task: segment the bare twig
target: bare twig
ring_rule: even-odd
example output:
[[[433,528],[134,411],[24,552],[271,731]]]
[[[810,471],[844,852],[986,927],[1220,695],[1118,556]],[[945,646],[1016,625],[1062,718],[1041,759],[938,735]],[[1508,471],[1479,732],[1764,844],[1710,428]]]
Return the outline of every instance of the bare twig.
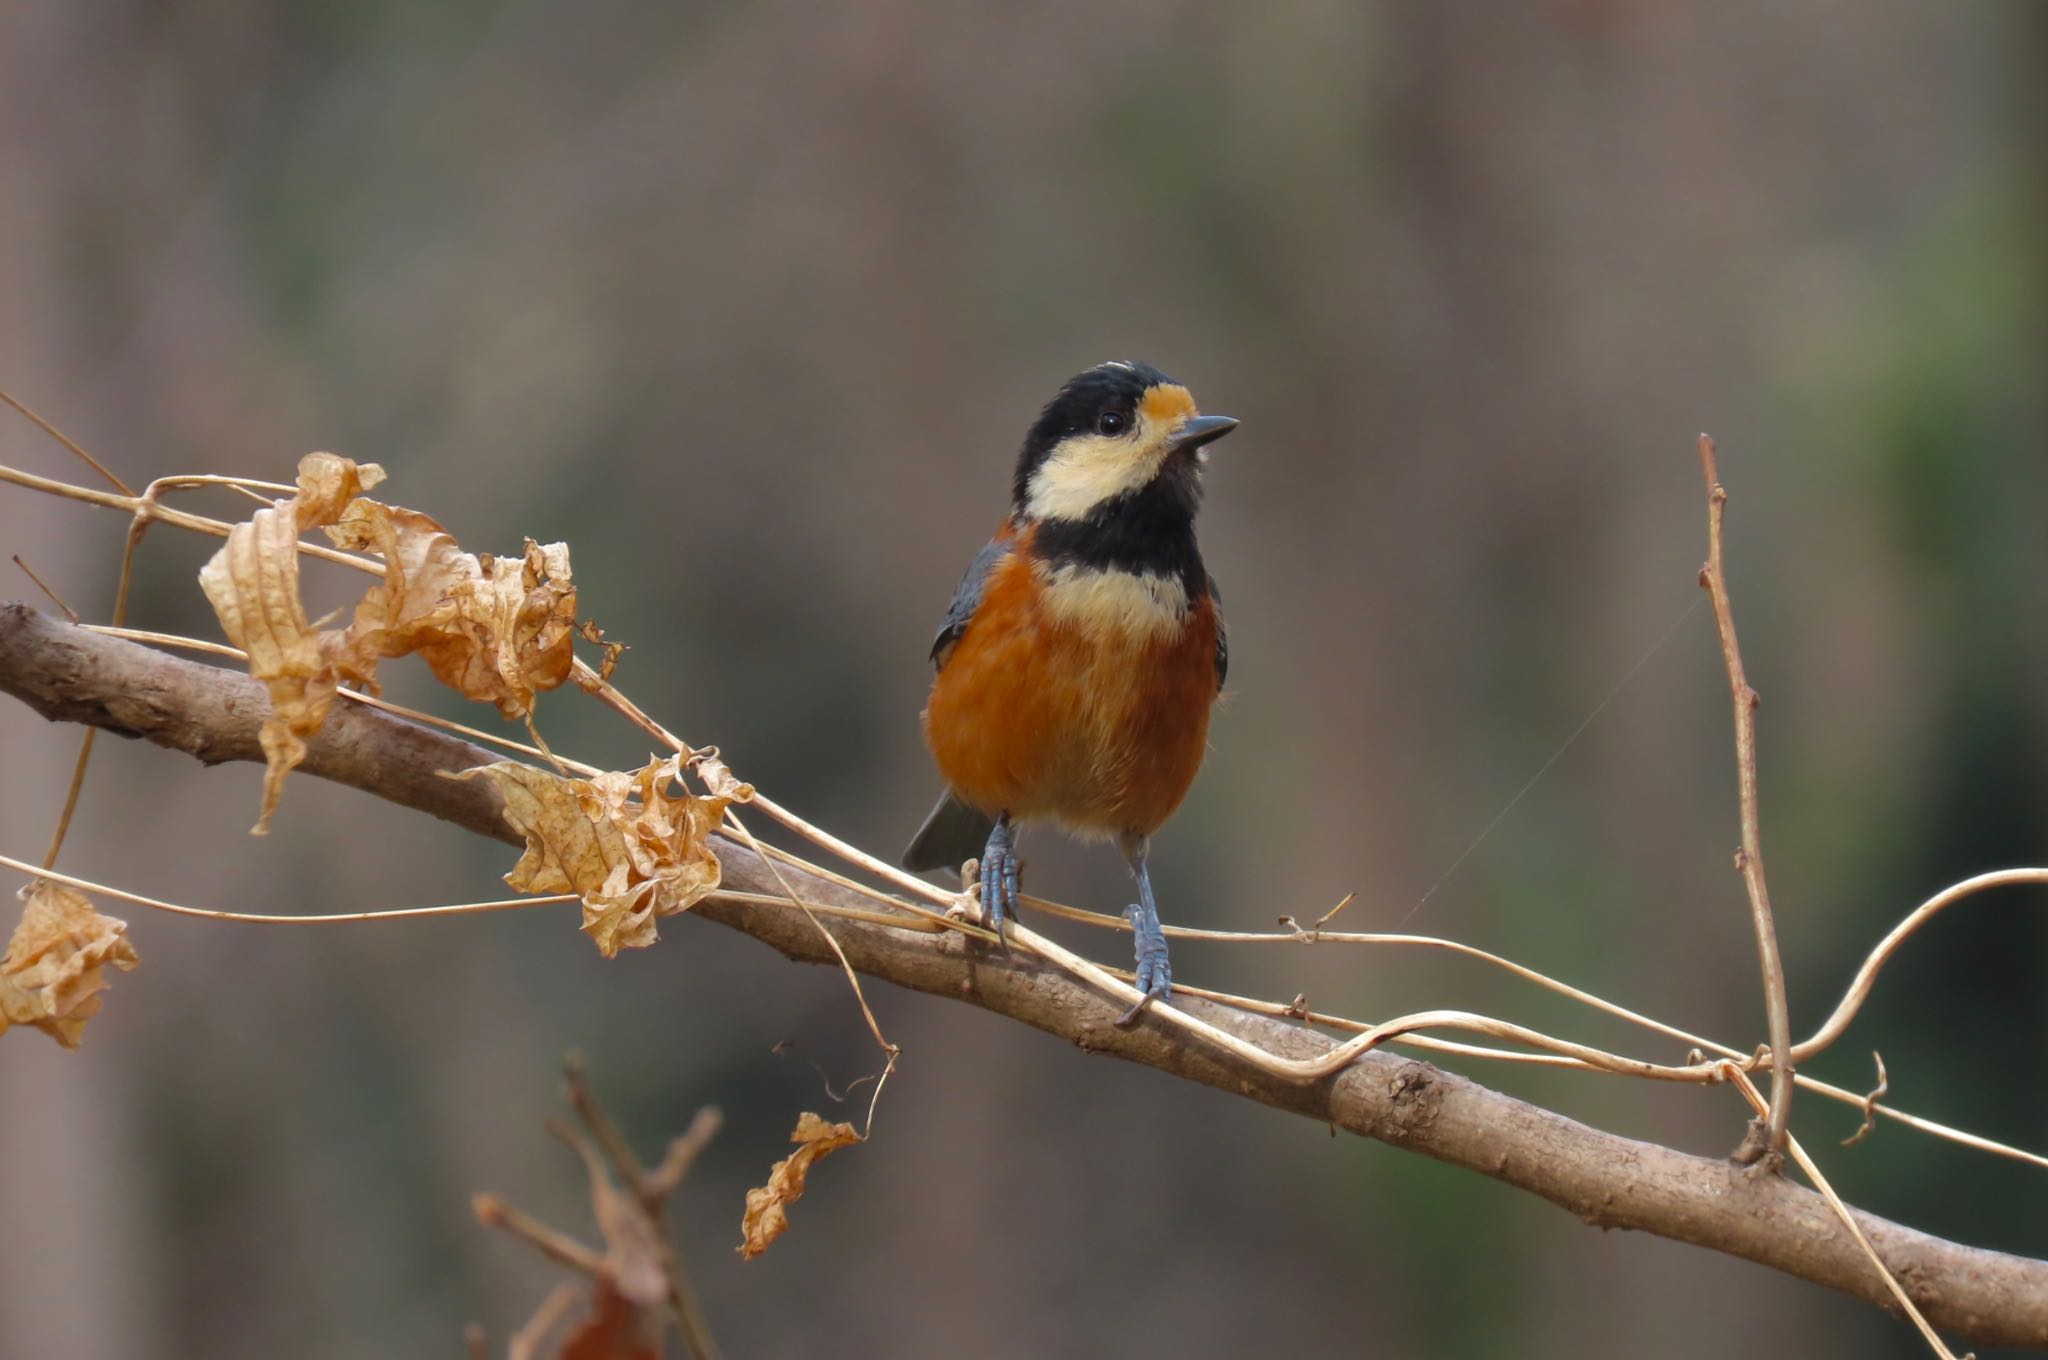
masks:
[[[685,1133],[672,1140],[658,1169],[648,1171],[590,1089],[582,1055],[572,1052],[563,1064],[571,1105],[615,1173],[632,1195],[638,1215],[601,1212],[600,1218],[614,1220],[606,1229],[609,1259],[617,1262],[623,1254],[615,1238],[623,1233],[639,1241],[641,1252],[650,1253],[661,1267],[671,1308],[694,1360],[716,1360],[720,1353],[697,1295],[672,1242],[661,1227],[668,1200],[678,1190],[691,1164],[723,1123],[715,1106],[700,1110]],[[584,1159],[592,1180],[593,1204],[604,1206],[609,1189],[588,1145],[572,1136],[568,1139]]]
[[[760,843],[728,808],[725,821],[769,871],[786,899],[802,911],[834,954],[852,990],[872,1037],[885,1055],[888,1066],[892,1068],[901,1052],[900,1048],[886,1038],[860,984],[859,976],[845,956],[836,939],[811,908],[790,884],[775,860],[764,853]]]
[[[1000,956],[949,933],[926,934],[861,920],[833,919],[826,925],[856,972],[968,1002],[1085,1046],[1474,1170],[1540,1195],[1601,1226],[1637,1228],[1720,1250],[1882,1304],[1892,1297],[1853,1241],[1815,1236],[1806,1226],[1826,1208],[1815,1194],[1782,1178],[1750,1178],[1726,1163],[1608,1134],[1417,1062],[1376,1051],[1320,1082],[1288,1080],[1206,1044],[1188,1043],[1155,1019],[1126,1032],[1111,1024],[1121,1005],[1110,995],[1021,950]],[[0,607],[0,685],[48,716],[90,722],[212,759],[260,760],[261,687],[247,677],[62,624],[20,607]],[[503,821],[499,798],[486,784],[445,780],[438,773],[490,762],[491,754],[442,733],[360,706],[337,706],[311,744],[303,772],[346,783],[516,846],[522,840]],[[2048,1344],[2048,1263],[1972,1248],[1859,1213],[1860,1226],[1934,1324],[1983,1344]],[[1313,1065],[1336,1047],[1324,1036],[1281,1019],[1254,1015],[1177,992],[1176,1009],[1258,1051]],[[692,912],[759,938],[795,959],[837,963],[808,921],[796,913],[712,897]],[[780,898],[782,889],[756,854],[732,839],[716,845],[730,889]],[[870,899],[791,865],[782,870],[805,901],[870,908]]]
[[[672,1284],[663,1264],[663,1244],[659,1229],[634,1192],[620,1193],[603,1156],[585,1135],[564,1120],[550,1118],[547,1130],[565,1142],[584,1164],[593,1211],[606,1244],[604,1272],[623,1295],[640,1307],[659,1304],[670,1299]]]
[[[95,744],[96,731],[88,729],[81,740],[64,801],[43,860],[43,868],[47,870],[53,867],[62,849],[78,803]]]
[[[722,1128],[724,1115],[716,1106],[706,1106],[698,1111],[684,1133],[671,1140],[661,1163],[647,1174],[642,1184],[642,1194],[664,1201],[675,1192],[703,1150]]]
[[[31,568],[18,553],[12,555],[12,561],[57,607],[69,622],[76,624],[82,622],[81,616],[49,585]]]
[[[508,899],[373,909],[355,912],[304,914],[269,914],[200,907],[166,901],[110,884],[33,865],[0,853],[0,866],[98,895],[178,916],[224,922],[272,926],[310,926],[412,920],[514,911],[581,901],[576,894],[527,895]],[[784,896],[722,889],[710,894],[723,900],[777,908],[794,908],[833,918],[863,921],[896,929],[930,934],[937,930],[918,919]]]
[[[1834,1043],[1848,1027],[1868,997],[1883,966],[1907,939],[1941,911],[1977,893],[2001,886],[2048,884],[2048,868],[2014,868],[1983,873],[1949,886],[1924,902],[1891,930],[1869,954],[1833,1014],[1812,1037],[1790,1049],[1795,1061],[1804,1061]]]
[[[575,1283],[564,1281],[551,1290],[526,1324],[508,1340],[507,1360],[538,1360],[542,1346],[581,1293]]]
[[[1788,1137],[1788,1151],[1813,1184],[1881,1277],[1889,1292],[1914,1324],[1935,1354],[1943,1360],[1957,1360],[1860,1228],[1855,1215],[1841,1199],[1797,1140]],[[1768,1107],[1753,1083],[1738,1063],[1725,1062],[1721,1065],[1728,1080],[1736,1084],[1755,1109],[1768,1120]]]
[[[564,1060],[565,1085],[571,1107],[589,1131],[621,1179],[644,1202],[646,1197],[643,1183],[647,1171],[609,1116],[597,1101],[588,1084],[586,1061],[581,1053],[572,1051]]]
[[[1354,902],[1357,896],[1355,892],[1348,893],[1318,919],[1310,929],[1312,933],[1320,932],[1325,925]]]
[[[43,861],[43,868],[48,869],[54,866],[60,853],[74,815],[95,745],[97,730],[88,728],[81,741],[63,804]],[[27,566],[18,554],[12,557],[17,566],[55,602],[71,623],[81,623],[80,616]],[[117,602],[117,610],[125,600],[125,575],[123,599]]]
[[[1877,1084],[1866,1096],[1863,1103],[1863,1119],[1857,1130],[1850,1136],[1842,1140],[1842,1147],[1852,1146],[1862,1141],[1875,1127],[1877,1115],[1877,1101],[1890,1089],[1883,1059],[1880,1053],[1873,1051],[1872,1055],[1877,1073]]]
[[[1790,1022],[1785,980],[1761,856],[1758,805],[1755,711],[1761,700],[1746,679],[1732,614],[1723,561],[1723,525],[1727,495],[1718,479],[1714,441],[1703,433],[1697,442],[1709,500],[1709,556],[1699,575],[1701,586],[1709,591],[1731,689],[1737,750],[1741,843],[1735,860],[1750,899],[1762,974],[1773,1063],[1769,1114],[1762,1141],[1746,1137],[1734,1156],[1744,1164],[1783,1156],[1794,1081]]]
[[[605,1259],[594,1250],[541,1222],[493,1194],[480,1193],[472,1197],[473,1214],[482,1226],[499,1228],[528,1243],[557,1263],[596,1280],[605,1273]]]
[[[1235,944],[1267,943],[1428,948],[1473,959],[1639,1027],[1677,1040],[1702,1052],[1687,1064],[1707,1075],[1716,1066],[1704,1054],[1752,1061],[1755,1068],[1769,1068],[1768,1047],[1759,1058],[1747,1058],[1737,1049],[1631,1009],[1476,946],[1440,937],[1395,933],[1303,931],[1297,923],[1286,932],[1242,932],[1166,926],[1169,937]],[[2017,868],[1981,874],[1945,889],[1909,914],[1870,954],[1833,1017],[1815,1036],[1792,1049],[1801,1061],[1834,1042],[1868,998],[1881,967],[1914,931],[1924,926],[1939,910],[1995,886],[2048,883],[2048,868]],[[1871,1100],[1870,1096],[1798,1074],[1795,1084],[1827,1098],[1899,1122],[1931,1136],[2048,1170],[2048,1157]],[[1512,1053],[1410,1034],[1400,1041],[1409,1046],[1532,1064],[1592,1069],[1572,1058],[1543,1054]],[[1033,910],[1107,930],[1130,931],[1127,919],[1028,896],[1021,902]],[[1296,1015],[1296,1008],[1177,983],[1175,993],[1203,997],[1269,1015]],[[1304,1017],[1312,1023],[1360,1034],[1371,1027],[1365,1022],[1311,1011]]]
[[[105,492],[33,474],[0,464],[0,481],[59,498],[135,514],[150,504],[141,496]],[[234,526],[227,522],[158,505],[150,510],[150,519],[194,532],[225,538]],[[381,576],[384,568],[371,559],[313,543],[299,544],[301,554]]]
[[[90,467],[116,489],[125,494],[132,494],[132,489],[120,478],[77,443],[4,389],[0,389],[0,400],[20,414]]]
[[[653,719],[597,670],[578,658],[572,663],[572,677],[579,686],[661,744],[687,757],[692,753],[692,748]]]
[[[720,1353],[678,1255],[661,1226],[666,1199],[679,1187],[686,1166],[718,1127],[716,1111],[701,1111],[686,1134],[674,1141],[660,1170],[649,1173],[589,1089],[581,1057],[572,1053],[564,1064],[570,1102],[589,1136],[564,1121],[551,1118],[547,1128],[567,1143],[585,1165],[591,1207],[605,1245],[602,1255],[489,1194],[474,1198],[478,1221],[511,1231],[553,1259],[593,1279],[594,1327],[622,1326],[658,1354],[669,1321],[677,1325],[694,1360],[719,1360]],[[521,1335],[538,1339],[551,1331],[564,1308],[559,1287]],[[587,1347],[593,1333],[579,1333]]]
[[[489,901],[339,913],[298,915],[249,913],[203,908],[164,901],[115,886],[45,868],[39,869],[21,860],[0,853],[0,866],[96,895],[108,897],[177,916],[235,923],[284,926],[354,924],[373,921],[411,920],[520,910],[581,900],[574,894],[539,895]]]

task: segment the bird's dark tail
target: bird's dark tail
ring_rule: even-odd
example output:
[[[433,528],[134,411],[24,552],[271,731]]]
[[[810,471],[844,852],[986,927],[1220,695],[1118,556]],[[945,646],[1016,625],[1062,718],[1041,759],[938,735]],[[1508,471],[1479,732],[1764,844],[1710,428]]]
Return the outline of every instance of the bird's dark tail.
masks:
[[[995,824],[989,816],[963,803],[950,792],[942,796],[903,854],[903,867],[919,872],[946,869],[956,869],[968,859],[979,857]]]

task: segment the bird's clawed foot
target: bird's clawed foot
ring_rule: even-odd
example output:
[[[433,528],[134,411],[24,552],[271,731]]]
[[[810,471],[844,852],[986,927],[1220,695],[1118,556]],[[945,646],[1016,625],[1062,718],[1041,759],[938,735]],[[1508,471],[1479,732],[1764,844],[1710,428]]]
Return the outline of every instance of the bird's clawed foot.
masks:
[[[1131,904],[1124,914],[1133,924],[1136,941],[1136,987],[1144,995],[1115,1022],[1120,1027],[1129,1027],[1135,1023],[1152,1000],[1166,998],[1171,992],[1171,973],[1167,942],[1155,911],[1149,914],[1141,904]]]
[[[990,834],[980,861],[980,898],[986,925],[995,932],[1002,947],[1007,948],[1005,922],[1017,918],[1020,893],[1018,861],[1015,852],[1015,838],[1008,816],[998,819]]]

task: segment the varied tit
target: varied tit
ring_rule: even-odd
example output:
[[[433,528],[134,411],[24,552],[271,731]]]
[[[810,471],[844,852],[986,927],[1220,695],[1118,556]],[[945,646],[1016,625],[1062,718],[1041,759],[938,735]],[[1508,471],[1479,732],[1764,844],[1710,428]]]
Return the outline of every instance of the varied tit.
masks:
[[[918,871],[957,867],[978,854],[982,909],[999,936],[1018,906],[1017,824],[1048,821],[1081,838],[1115,840],[1136,879],[1138,902],[1126,912],[1135,929],[1139,1002],[1122,1020],[1132,1022],[1147,1001],[1171,991],[1168,953],[1147,871],[1148,842],[1182,802],[1203,759],[1210,711],[1226,676],[1227,648],[1217,589],[1198,552],[1194,524],[1210,444],[1236,427],[1234,418],[1200,415],[1188,389],[1141,362],[1111,362],[1084,371],[1059,390],[1027,434],[1015,471],[1010,514],[961,579],[930,651],[936,674],[923,721],[926,740],[949,788],[905,852],[905,866]]]

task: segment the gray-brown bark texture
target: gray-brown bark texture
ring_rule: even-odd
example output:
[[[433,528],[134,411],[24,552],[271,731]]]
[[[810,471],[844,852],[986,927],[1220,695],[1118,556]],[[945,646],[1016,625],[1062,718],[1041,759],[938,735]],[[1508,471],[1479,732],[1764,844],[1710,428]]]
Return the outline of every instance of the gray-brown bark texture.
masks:
[[[825,922],[859,973],[1010,1016],[1092,1052],[1113,1055],[1473,1170],[1541,1196],[1600,1227],[1637,1229],[1737,1256],[1887,1307],[1894,1306],[1880,1278],[1819,1195],[1778,1177],[1603,1132],[1418,1061],[1376,1051],[1330,1079],[1302,1086],[1264,1074],[1152,1020],[1125,1031],[1113,1025],[1121,1003],[1021,953],[996,954],[955,934],[919,933],[835,918]],[[263,760],[256,735],[269,706],[262,688],[244,674],[179,658],[48,618],[21,604],[0,605],[0,687],[51,720],[84,723],[179,750],[205,761]],[[363,706],[341,702],[312,741],[302,772],[339,782],[514,845],[522,839],[503,822],[496,793],[481,782],[454,782],[439,775],[497,759],[480,747]],[[1862,1229],[1933,1324],[1974,1344],[2048,1347],[2048,1263],[1961,1245],[1859,1212]],[[797,961],[834,962],[816,927],[802,914],[712,898],[694,913],[753,936]],[[1175,1004],[1255,1044],[1295,1058],[1323,1053],[1333,1041],[1298,1026],[1183,996]],[[781,894],[781,886],[754,851],[720,840],[725,885],[751,893]],[[786,867],[791,886],[813,900],[872,909],[871,899]]]

